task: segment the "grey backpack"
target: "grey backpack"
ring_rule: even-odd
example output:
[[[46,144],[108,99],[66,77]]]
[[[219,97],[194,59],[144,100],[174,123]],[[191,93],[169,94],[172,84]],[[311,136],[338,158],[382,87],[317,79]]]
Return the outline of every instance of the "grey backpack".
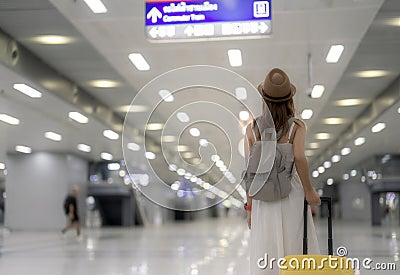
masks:
[[[282,131],[277,135],[275,127],[269,127],[263,122],[261,117],[255,119],[260,135],[260,141],[255,138],[255,142],[250,150],[250,154],[247,160],[247,169],[245,172],[244,179],[246,186],[246,190],[251,198],[268,202],[282,199],[288,196],[292,188],[291,182],[294,165],[294,157],[292,149],[283,147],[291,147],[290,139],[292,134],[296,118],[291,118],[288,122],[287,128],[290,124],[289,137],[287,143],[279,144],[276,142],[281,138]],[[254,137],[256,135],[253,130]]]

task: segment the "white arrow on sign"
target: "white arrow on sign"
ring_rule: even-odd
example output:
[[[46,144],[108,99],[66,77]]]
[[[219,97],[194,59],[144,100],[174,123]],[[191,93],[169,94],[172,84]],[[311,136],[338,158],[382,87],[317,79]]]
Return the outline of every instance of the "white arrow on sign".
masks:
[[[190,37],[193,36],[194,32],[194,28],[193,27],[189,25],[184,31],[185,34]]]
[[[149,33],[152,38],[156,38],[159,33],[159,31],[157,27],[152,27],[149,32]]]
[[[262,22],[260,22],[259,29],[261,33],[265,33],[269,28],[269,27],[266,23]]]
[[[157,23],[159,17],[161,19],[162,17],[162,13],[155,7],[153,7],[148,13],[146,17],[148,18],[146,19],[150,19],[151,17],[152,23]]]

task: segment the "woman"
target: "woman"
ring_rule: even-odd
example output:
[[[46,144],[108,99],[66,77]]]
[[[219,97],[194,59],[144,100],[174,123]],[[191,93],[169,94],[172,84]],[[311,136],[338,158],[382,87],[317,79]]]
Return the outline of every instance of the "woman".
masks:
[[[276,261],[271,268],[270,262],[272,258],[279,259],[287,255],[302,254],[303,220],[303,208],[304,196],[310,205],[317,205],[321,204],[319,195],[312,186],[310,180],[307,160],[305,155],[304,146],[306,135],[306,126],[303,121],[295,119],[295,110],[293,100],[296,89],[291,83],[286,73],[279,69],[275,68],[268,73],[263,83],[259,85],[258,90],[263,99],[263,116],[267,117],[268,110],[272,117],[279,138],[277,146],[282,146],[280,150],[285,150],[294,157],[295,168],[291,179],[292,190],[287,198],[271,202],[266,202],[258,200],[252,200],[247,193],[247,217],[248,225],[251,230],[250,247],[250,274],[279,274],[279,268]],[[320,254],[313,221],[309,209],[308,214],[308,245],[310,254]],[[248,156],[250,149],[256,140],[260,138],[256,123],[250,123],[246,130],[246,156]]]

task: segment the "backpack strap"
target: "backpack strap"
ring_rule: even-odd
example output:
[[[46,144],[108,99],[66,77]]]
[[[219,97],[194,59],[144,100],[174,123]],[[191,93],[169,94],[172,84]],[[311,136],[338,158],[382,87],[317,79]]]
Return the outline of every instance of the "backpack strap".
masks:
[[[256,135],[254,129],[254,119],[251,125],[251,130],[254,138],[254,142],[257,141]]]
[[[294,130],[295,123],[297,119],[296,118],[292,118],[288,121],[292,121],[291,124],[288,137],[287,143],[290,143],[291,137],[292,139],[293,128]]]

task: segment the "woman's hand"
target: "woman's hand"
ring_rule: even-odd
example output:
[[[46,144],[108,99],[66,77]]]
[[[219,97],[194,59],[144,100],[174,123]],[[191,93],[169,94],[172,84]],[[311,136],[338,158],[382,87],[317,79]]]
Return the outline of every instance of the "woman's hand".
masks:
[[[311,190],[306,191],[305,195],[306,197],[306,199],[309,205],[313,206],[316,205],[320,205],[321,203],[320,197],[319,195],[314,188],[309,189]]]
[[[251,211],[246,211],[247,213],[247,220],[248,228],[251,229]]]

